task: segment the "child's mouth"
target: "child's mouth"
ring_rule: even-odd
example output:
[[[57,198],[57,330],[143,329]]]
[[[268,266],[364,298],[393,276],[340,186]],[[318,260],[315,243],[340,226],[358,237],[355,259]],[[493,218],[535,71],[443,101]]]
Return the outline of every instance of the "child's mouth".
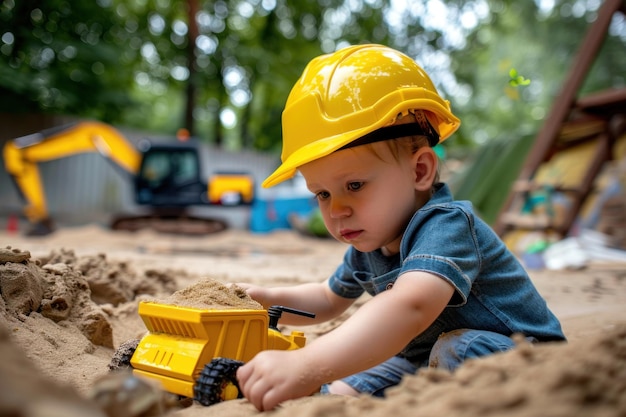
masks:
[[[352,240],[358,237],[364,231],[360,230],[344,230],[340,231],[341,236],[346,240]]]

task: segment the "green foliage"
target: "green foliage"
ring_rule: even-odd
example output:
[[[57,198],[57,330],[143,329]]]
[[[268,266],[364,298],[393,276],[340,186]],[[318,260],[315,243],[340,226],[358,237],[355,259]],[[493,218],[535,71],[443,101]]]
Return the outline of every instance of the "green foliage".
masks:
[[[553,9],[539,10],[536,3],[507,0],[449,0],[445,2],[406,2],[403,9],[392,8],[390,0],[349,1],[343,0],[314,0],[266,2],[247,0],[106,0],[69,2],[65,0],[6,0],[0,4],[0,95],[0,111],[65,113],[170,134],[184,126],[204,140],[230,147],[278,151],[281,137],[280,117],[289,91],[311,57],[351,44],[371,42],[387,44],[410,54],[427,70],[462,122],[460,130],[444,146],[457,155],[494,140],[532,136],[540,126],[562,84],[566,71],[595,13],[595,3],[555,0]],[[616,24],[582,92],[588,92],[625,83],[626,63],[622,58],[626,36],[623,27]],[[229,112],[236,117],[235,125],[226,125],[221,117]],[[475,22],[467,25],[466,16],[474,16]],[[432,10],[436,3],[444,9]]]
[[[120,62],[119,45],[110,40],[117,40],[116,33],[120,33],[123,24],[109,8],[101,6],[94,2],[68,2],[60,0],[35,1],[31,0],[6,0],[0,7],[0,20],[3,29],[0,51],[0,94],[4,99],[0,102],[0,112],[33,112],[37,111],[83,115],[107,121],[117,120],[124,109],[133,105],[126,92],[133,84],[132,69],[127,67],[124,61]]]
[[[570,68],[571,63],[597,10],[591,9],[581,15],[584,9],[579,8],[577,17],[573,15],[571,2],[557,1],[551,10],[539,10],[534,2],[522,2],[498,0],[488,0],[489,12],[467,37],[467,48],[451,51],[452,68],[457,81],[463,88],[464,95],[453,95],[451,99],[453,108],[461,117],[462,123],[460,130],[451,141],[445,142],[449,146],[461,146],[469,148],[504,137],[511,138],[523,137],[536,134],[553,104],[554,99],[559,92]],[[615,58],[623,55],[625,37],[614,32],[612,36],[608,36],[603,53],[599,57],[581,93],[617,86],[624,85],[625,62],[618,63]]]
[[[470,200],[482,218],[489,224],[494,224],[500,209],[506,200],[511,187],[523,165],[524,157],[533,145],[534,135],[528,135],[521,137],[514,137],[504,138],[488,142],[475,150],[465,169],[453,178],[450,182],[450,186],[456,198],[462,200]]]
[[[513,87],[524,86],[529,85],[531,81],[530,79],[527,79],[521,75],[518,74],[516,69],[515,68],[511,68],[509,72],[509,85]]]
[[[330,234],[324,223],[324,221],[319,208],[312,211],[309,217],[307,224],[307,228],[308,232],[314,236],[321,237],[330,237]]]

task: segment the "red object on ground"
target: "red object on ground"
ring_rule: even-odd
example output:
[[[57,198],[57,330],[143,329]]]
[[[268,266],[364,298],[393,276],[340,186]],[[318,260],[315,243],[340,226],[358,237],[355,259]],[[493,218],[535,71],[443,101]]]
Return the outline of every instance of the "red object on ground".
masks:
[[[6,231],[9,233],[17,233],[19,229],[19,220],[17,215],[10,215],[7,221]]]

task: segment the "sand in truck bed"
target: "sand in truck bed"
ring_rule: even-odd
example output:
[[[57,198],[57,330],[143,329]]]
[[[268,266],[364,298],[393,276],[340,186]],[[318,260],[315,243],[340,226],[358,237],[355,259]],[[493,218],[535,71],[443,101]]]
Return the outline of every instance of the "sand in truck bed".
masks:
[[[227,285],[216,280],[205,278],[196,283],[175,292],[170,296],[161,300],[154,300],[154,302],[185,307],[200,309],[217,310],[236,309],[263,310],[262,305],[254,300],[237,284]]]

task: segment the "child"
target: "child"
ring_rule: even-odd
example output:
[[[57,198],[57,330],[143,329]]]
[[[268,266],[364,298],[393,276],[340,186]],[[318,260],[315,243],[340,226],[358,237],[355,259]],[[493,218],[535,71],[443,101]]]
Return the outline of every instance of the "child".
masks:
[[[428,76],[413,60],[395,50],[379,45],[358,45],[312,60],[291,92],[283,114],[283,164],[262,184],[269,187],[293,176],[298,168],[317,199],[327,228],[334,238],[350,245],[342,263],[326,282],[274,288],[242,284],[250,296],[265,306],[284,305],[316,313],[318,323],[338,316],[366,291],[373,296],[343,324],[296,351],[263,351],[236,372],[242,393],[260,410],[269,410],[285,400],[309,395],[321,389],[322,393],[383,396],[385,389],[398,384],[404,375],[416,373],[419,368],[429,366],[453,370],[466,360],[513,348],[512,334],[521,334],[533,342],[564,340],[560,325],[534,287],[524,269],[493,231],[473,213],[470,203],[453,201],[449,188],[438,180],[438,161],[432,147],[449,137],[459,127],[459,120],[449,111],[449,103],[440,97]],[[303,325],[311,322],[285,314],[284,323]]]

